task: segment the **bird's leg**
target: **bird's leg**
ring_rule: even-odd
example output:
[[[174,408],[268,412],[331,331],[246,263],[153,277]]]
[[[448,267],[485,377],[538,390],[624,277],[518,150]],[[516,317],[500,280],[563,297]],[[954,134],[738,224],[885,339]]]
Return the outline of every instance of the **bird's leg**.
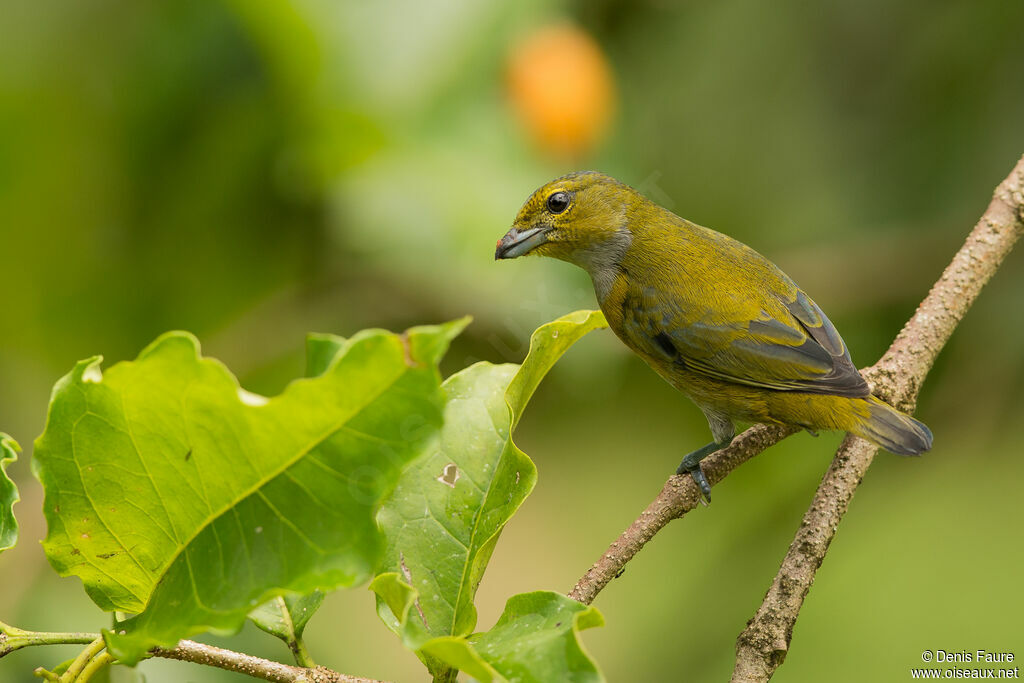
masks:
[[[709,455],[728,446],[732,442],[730,439],[722,442],[712,442],[686,455],[677,469],[676,474],[681,475],[689,473],[700,490],[705,503],[710,503],[711,487],[700,466],[700,461]]]
[[[686,455],[677,469],[677,474],[689,473],[700,490],[702,495],[702,501],[709,505],[711,487],[700,465],[700,461],[709,455],[730,445],[736,433],[734,423],[727,415],[706,407],[703,407],[714,441]]]

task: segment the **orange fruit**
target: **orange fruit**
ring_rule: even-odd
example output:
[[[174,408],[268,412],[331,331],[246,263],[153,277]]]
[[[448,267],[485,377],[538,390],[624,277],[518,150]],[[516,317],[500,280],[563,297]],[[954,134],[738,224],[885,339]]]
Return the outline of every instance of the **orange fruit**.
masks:
[[[614,106],[614,82],[609,63],[597,43],[580,29],[567,23],[540,28],[513,47],[508,61],[507,86],[511,101],[518,116],[531,136],[542,149],[556,157],[579,159],[590,151],[604,137]]]

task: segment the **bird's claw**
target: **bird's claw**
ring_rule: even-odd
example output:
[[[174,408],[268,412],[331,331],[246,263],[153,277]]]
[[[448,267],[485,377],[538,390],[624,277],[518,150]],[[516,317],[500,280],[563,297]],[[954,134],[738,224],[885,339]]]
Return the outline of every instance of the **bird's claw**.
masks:
[[[700,491],[701,495],[701,503],[705,505],[709,505],[711,498],[711,487],[700,465],[699,461],[691,465],[684,461],[677,470],[676,475],[682,475],[689,474]]]
[[[690,453],[685,456],[676,471],[678,475],[690,474],[702,495],[701,502],[706,505],[710,503],[711,487],[700,465],[701,460],[710,454],[728,445],[728,442],[712,442],[697,450]]]
[[[689,473],[702,494],[701,501],[705,506],[710,504],[711,496],[711,487],[700,465],[698,463]]]

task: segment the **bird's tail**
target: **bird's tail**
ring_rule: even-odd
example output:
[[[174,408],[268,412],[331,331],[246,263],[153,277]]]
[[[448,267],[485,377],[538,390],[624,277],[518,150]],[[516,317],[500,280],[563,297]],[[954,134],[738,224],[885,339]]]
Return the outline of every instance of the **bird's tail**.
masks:
[[[933,435],[926,425],[912,417],[896,409],[875,397],[872,396],[866,399],[869,405],[869,416],[858,424],[851,432],[860,437],[868,440],[890,452],[900,455],[918,455],[930,449],[932,445]]]

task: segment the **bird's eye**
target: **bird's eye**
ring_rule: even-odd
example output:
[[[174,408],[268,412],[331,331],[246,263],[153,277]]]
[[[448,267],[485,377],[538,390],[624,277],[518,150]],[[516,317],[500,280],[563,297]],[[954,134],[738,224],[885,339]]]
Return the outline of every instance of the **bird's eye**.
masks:
[[[570,202],[570,195],[566,192],[560,191],[554,193],[547,198],[547,207],[550,212],[554,214],[562,213],[568,206]]]

